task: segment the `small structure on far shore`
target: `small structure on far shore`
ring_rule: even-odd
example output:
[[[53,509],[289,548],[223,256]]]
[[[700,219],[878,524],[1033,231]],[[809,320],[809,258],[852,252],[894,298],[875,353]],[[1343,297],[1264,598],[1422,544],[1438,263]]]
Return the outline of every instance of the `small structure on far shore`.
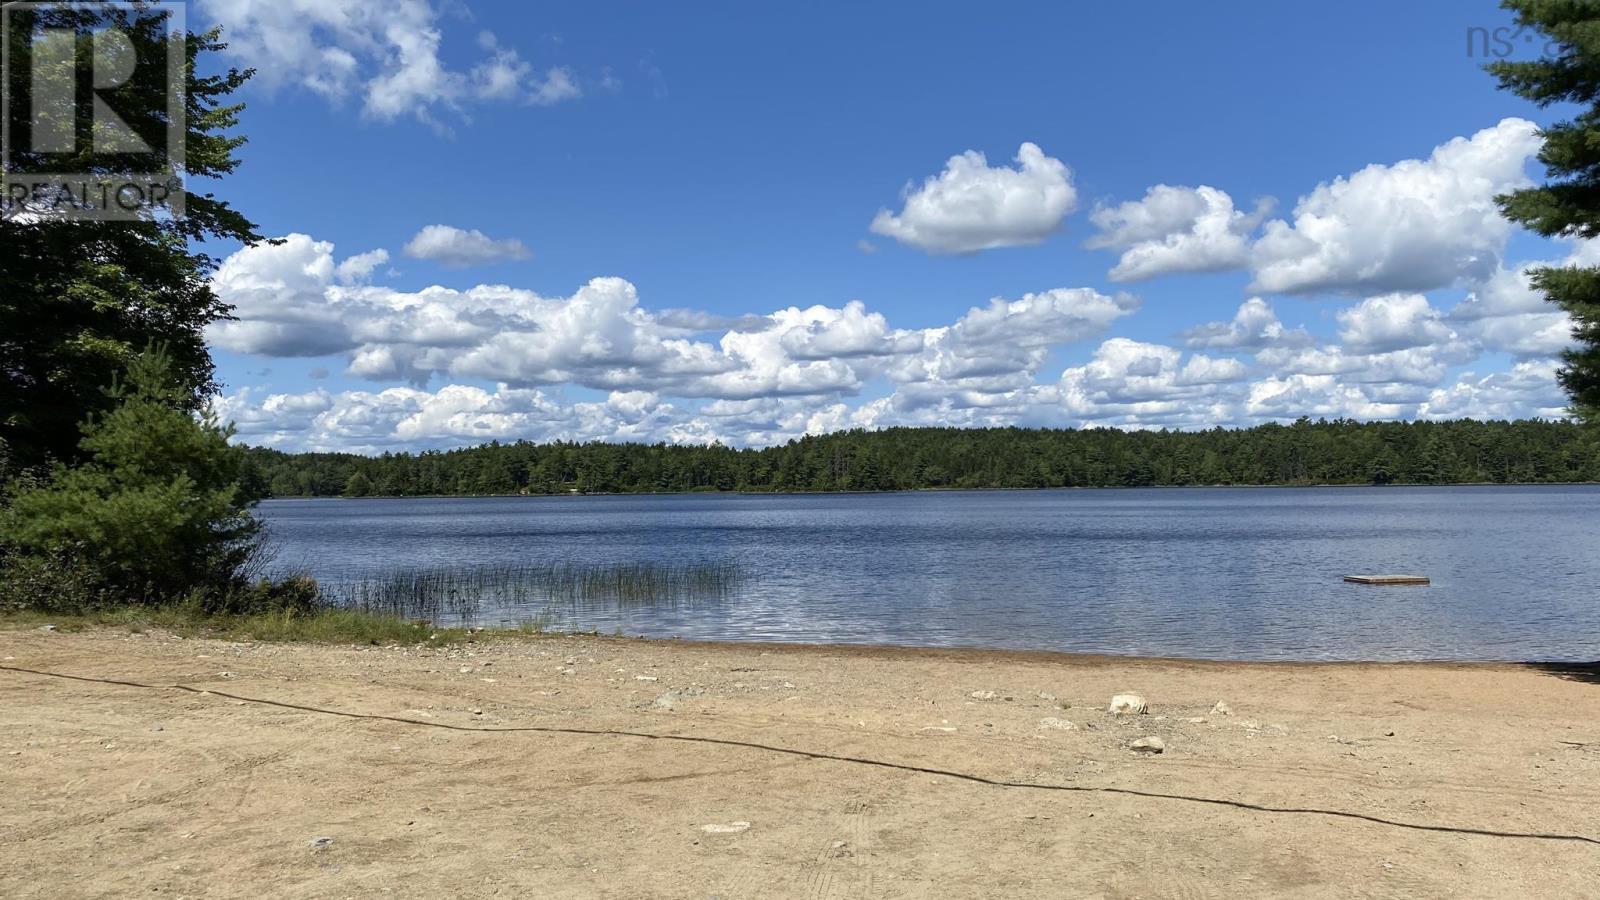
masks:
[[[1374,585],[1430,585],[1430,580],[1427,576],[1405,575],[1344,575],[1343,580],[1350,583]]]

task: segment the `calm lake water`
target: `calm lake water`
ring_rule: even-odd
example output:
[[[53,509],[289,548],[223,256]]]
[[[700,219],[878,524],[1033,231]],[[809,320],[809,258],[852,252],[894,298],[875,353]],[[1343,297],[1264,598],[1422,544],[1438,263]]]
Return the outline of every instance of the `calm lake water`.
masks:
[[[703,495],[270,501],[260,509],[279,548],[278,564],[331,582],[389,569],[513,562],[732,562],[754,578],[729,599],[657,608],[499,609],[485,611],[484,624],[543,616],[554,628],[689,638],[992,647],[1237,659],[1600,659],[1600,486],[1519,487],[1085,490],[825,495]],[[1432,576],[1431,587],[1375,587],[1344,584],[1346,573],[1412,573]]]

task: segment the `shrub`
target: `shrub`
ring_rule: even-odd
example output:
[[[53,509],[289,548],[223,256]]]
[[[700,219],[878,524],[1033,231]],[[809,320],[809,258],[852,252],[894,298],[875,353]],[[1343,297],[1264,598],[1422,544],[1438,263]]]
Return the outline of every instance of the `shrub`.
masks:
[[[253,615],[272,613],[293,616],[312,616],[328,607],[317,581],[307,575],[296,575],[277,581],[262,579],[250,585],[239,587],[218,598],[205,602],[202,611],[210,614]]]
[[[198,594],[209,604],[223,604],[244,586],[240,571],[258,545],[259,526],[249,513],[256,499],[243,488],[244,452],[227,444],[232,432],[209,415],[198,420],[184,409],[188,394],[174,385],[166,353],[153,349],[135,359],[108,392],[115,403],[110,412],[85,422],[81,444],[88,461],[75,468],[57,467],[45,483],[20,487],[0,517],[0,562],[7,566],[3,581],[22,580],[37,590],[31,605],[56,606],[58,592],[65,589],[70,602],[109,602],[160,605]],[[10,588],[14,596],[30,588]]]
[[[0,614],[32,609],[53,612],[81,613],[114,605],[114,598],[107,597],[97,574],[63,556],[44,557],[19,555],[0,551]]]

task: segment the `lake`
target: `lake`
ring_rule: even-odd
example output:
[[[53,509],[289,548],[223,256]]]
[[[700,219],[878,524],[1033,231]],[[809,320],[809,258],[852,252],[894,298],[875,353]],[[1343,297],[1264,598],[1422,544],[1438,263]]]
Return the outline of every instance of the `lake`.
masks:
[[[333,583],[386,570],[495,563],[730,563],[751,576],[732,596],[700,603],[634,607],[599,605],[485,609],[480,624],[510,623],[539,616],[552,628],[697,639],[988,647],[1229,659],[1405,660],[1409,659],[1600,660],[1600,486],[1135,489],[804,495],[679,495],[268,501],[260,509],[278,549],[277,566]],[[1430,586],[1380,587],[1344,584],[1342,574],[1401,573],[1431,575]]]

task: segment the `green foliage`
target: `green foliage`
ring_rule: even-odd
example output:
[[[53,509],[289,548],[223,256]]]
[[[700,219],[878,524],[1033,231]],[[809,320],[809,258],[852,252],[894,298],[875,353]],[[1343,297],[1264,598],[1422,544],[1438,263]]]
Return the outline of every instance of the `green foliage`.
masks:
[[[6,548],[0,548],[0,613],[11,614],[48,605],[50,609],[82,610],[104,608],[114,604],[117,598],[107,594],[104,583],[95,573],[80,561],[61,556],[36,556],[19,554]]]
[[[939,488],[1042,488],[1163,485],[1239,485],[1570,482],[1600,481],[1600,433],[1571,423],[1539,421],[1370,422],[1301,420],[1294,424],[1187,432],[1092,430],[913,428],[842,432],[758,450],[710,446],[497,443],[453,451],[366,457],[344,454],[287,454],[263,448],[249,451],[259,478],[274,496],[392,496],[715,491],[868,491]]]
[[[209,608],[227,608],[240,585],[241,570],[256,550],[258,526],[248,512],[256,500],[240,488],[246,462],[243,451],[227,443],[232,431],[208,416],[198,421],[187,409],[187,389],[173,385],[171,360],[163,351],[150,351],[135,358],[124,377],[104,392],[112,406],[109,412],[91,417],[83,426],[81,447],[87,461],[73,469],[58,465],[49,483],[23,488],[0,515],[0,544],[4,544],[8,570],[29,573],[37,591],[53,573],[80,591],[35,593],[35,602],[92,605],[108,602],[160,604],[191,597]]]
[[[330,606],[319,585],[313,578],[303,575],[295,575],[276,582],[265,578],[247,586],[236,587],[222,595],[221,602],[205,602],[204,597],[200,598],[201,607],[198,611],[203,614],[256,615],[272,614],[293,617],[313,616]]]
[[[203,61],[223,47],[216,31],[187,38],[186,216],[152,217],[140,222],[0,220],[0,440],[9,446],[10,466],[25,468],[82,459],[75,427],[89,414],[106,410],[109,402],[101,389],[151,341],[165,345],[187,409],[197,412],[215,389],[212,363],[202,335],[205,325],[227,316],[229,309],[213,293],[207,281],[216,261],[191,246],[211,238],[249,242],[260,240],[252,224],[224,201],[197,191],[197,179],[220,177],[235,170],[243,137],[233,134],[241,107],[224,101],[252,75],[231,68],[214,75],[198,74]],[[67,18],[89,14],[64,7],[36,15]],[[154,124],[124,110],[134,130],[144,133]],[[95,158],[77,160],[81,172],[99,171]],[[135,45],[158,39],[154,33],[135,31]],[[134,104],[132,108],[160,111],[161,104]],[[27,105],[27,96],[16,96],[12,102]]]
[[[1543,107],[1559,103],[1575,104],[1582,109],[1570,119],[1554,123],[1543,130],[1544,144],[1539,155],[1551,179],[1545,185],[1519,190],[1498,198],[1504,215],[1542,235],[1587,238],[1600,237],[1600,4],[1578,0],[1504,0],[1503,6],[1512,11],[1519,26],[1542,33],[1553,53],[1535,61],[1499,61],[1486,66],[1504,88]],[[1560,379],[1572,400],[1574,413],[1588,421],[1600,421],[1600,267],[1575,267],[1536,269],[1533,286],[1572,317],[1578,347],[1565,353]]]

